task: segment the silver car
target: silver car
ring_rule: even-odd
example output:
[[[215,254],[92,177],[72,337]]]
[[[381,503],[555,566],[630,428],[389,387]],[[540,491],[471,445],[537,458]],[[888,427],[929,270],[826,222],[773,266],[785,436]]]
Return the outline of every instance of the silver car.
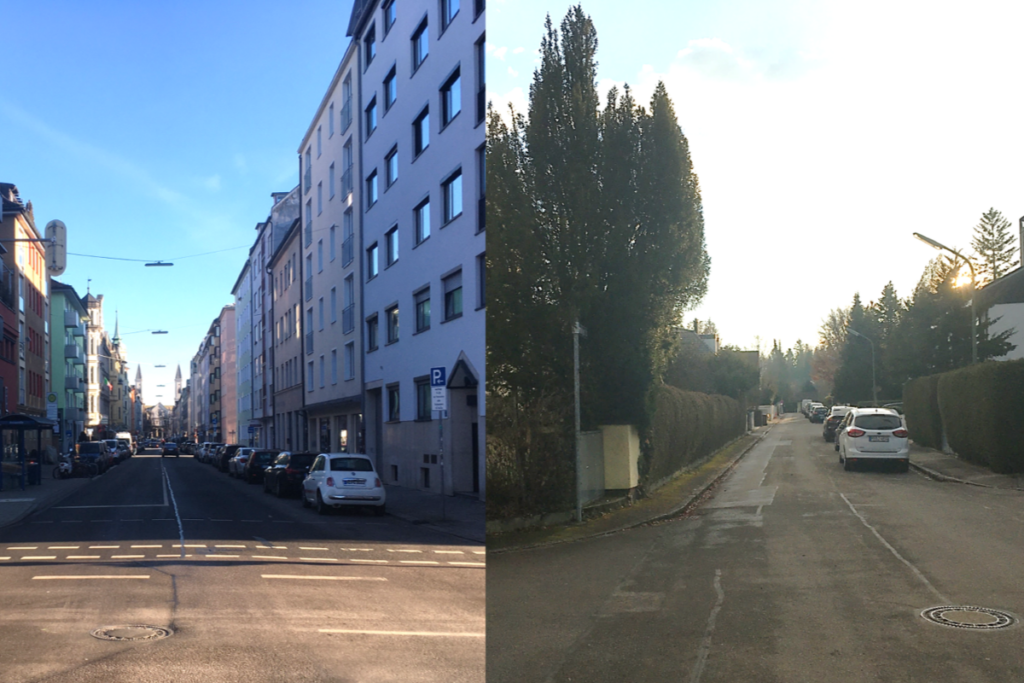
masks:
[[[908,432],[900,415],[893,410],[884,408],[857,408],[849,412],[837,431],[836,439],[839,452],[839,460],[849,472],[857,463],[878,462],[894,462],[901,472],[907,472],[909,468],[909,455]]]

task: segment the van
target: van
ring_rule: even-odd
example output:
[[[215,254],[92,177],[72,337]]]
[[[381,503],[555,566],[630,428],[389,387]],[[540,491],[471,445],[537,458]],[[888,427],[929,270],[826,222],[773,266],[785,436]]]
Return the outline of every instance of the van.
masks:
[[[129,447],[129,451],[131,455],[136,454],[136,448],[130,432],[119,432],[114,436],[119,440],[123,440],[127,441]]]

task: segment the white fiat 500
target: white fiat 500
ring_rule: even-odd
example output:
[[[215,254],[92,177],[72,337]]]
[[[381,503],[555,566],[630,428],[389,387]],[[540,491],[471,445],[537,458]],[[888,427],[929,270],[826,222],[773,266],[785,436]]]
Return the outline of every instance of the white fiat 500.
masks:
[[[908,433],[899,414],[888,408],[858,408],[849,412],[837,431],[837,441],[840,462],[844,465],[844,470],[850,470],[859,463],[887,461],[896,463],[902,473],[909,470],[909,456]]]
[[[326,514],[333,508],[339,508],[347,506],[360,506],[372,508],[375,514],[380,516],[385,514],[386,495],[384,487],[374,468],[372,460],[367,455],[347,453],[329,453],[317,455],[302,486],[302,503],[304,507],[314,506],[320,514]]]

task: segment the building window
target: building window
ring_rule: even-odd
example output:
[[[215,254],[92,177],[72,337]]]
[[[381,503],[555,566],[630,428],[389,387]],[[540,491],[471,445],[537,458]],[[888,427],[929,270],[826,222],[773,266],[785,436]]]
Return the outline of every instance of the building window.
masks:
[[[329,260],[333,262],[336,256],[336,226],[332,225],[329,229]]]
[[[367,351],[375,351],[378,347],[378,316],[375,314],[367,319]]]
[[[376,54],[375,26],[371,25],[364,37],[364,61],[367,67],[372,62]]]
[[[345,380],[350,380],[355,378],[355,363],[354,342],[348,342],[344,348],[344,373]]]
[[[442,30],[446,29],[450,24],[457,14],[459,10],[459,0],[441,0],[441,6]]]
[[[444,289],[445,317],[446,322],[462,315],[462,275],[461,270],[443,280]]]
[[[335,323],[337,319],[336,311],[337,301],[336,291],[336,287],[332,287],[330,291],[330,322]]]
[[[377,126],[377,116],[376,97],[374,96],[368,105],[365,110],[366,138],[369,138],[370,136],[375,130]]]
[[[342,197],[346,197],[351,194],[354,188],[353,171],[353,165],[354,161],[352,143],[351,137],[343,146],[343,155],[342,159],[343,163],[342,188]]]
[[[378,198],[378,193],[377,172],[376,168],[366,179],[367,210],[377,202]]]
[[[414,212],[415,234],[415,241],[417,245],[430,236],[430,203],[428,198],[415,207]]]
[[[319,181],[317,188],[318,189],[317,196],[317,213],[318,215],[322,214],[323,206],[323,202],[322,181]]]
[[[306,213],[305,236],[304,234],[306,248],[312,244],[312,205],[311,200],[307,200],[306,207]]]
[[[323,254],[323,239],[318,240],[317,249],[317,272],[320,273],[323,271],[323,265],[324,261]]]
[[[348,74],[343,82],[342,93],[343,104],[341,114],[341,133],[346,132],[352,121],[352,89],[351,76]]]
[[[332,102],[329,106],[329,138],[333,136],[335,130],[334,117],[334,105]]]
[[[319,355],[319,384],[320,388],[324,388],[325,384],[325,362],[324,355]]]
[[[343,334],[348,334],[354,330],[354,275],[350,274],[345,279],[343,285],[344,286],[343,293]]]
[[[324,309],[324,300],[322,296],[318,300],[318,314],[319,330],[323,332],[325,322]]]
[[[387,266],[390,266],[397,262],[399,255],[399,249],[398,230],[397,225],[390,230],[385,234],[386,242],[386,256]]]
[[[478,204],[477,221],[477,232],[485,230],[486,216],[486,148],[482,145],[477,151],[476,157],[477,161]]]
[[[396,5],[395,0],[389,0],[384,4],[383,11],[383,20],[384,34],[386,37],[396,20]]]
[[[448,125],[461,110],[461,88],[460,69],[456,68],[452,75],[446,80],[441,89],[442,127]]]
[[[314,362],[309,360],[307,367],[307,392],[312,392],[314,387]]]
[[[399,386],[396,385],[387,387],[388,401],[388,420],[392,422],[400,421],[400,403]]]
[[[318,126],[317,131],[317,158],[321,157],[322,151],[322,126]]]
[[[429,53],[428,40],[428,23],[425,17],[412,36],[412,51],[413,69],[415,72],[427,57]]]
[[[390,188],[397,180],[398,176],[398,164],[397,145],[391,149],[391,150],[385,158],[386,164],[386,186]]]
[[[304,193],[308,193],[311,188],[311,148],[307,147],[305,154],[305,162],[304,185]]]
[[[397,96],[396,73],[396,67],[393,66],[384,79],[383,84],[384,102],[385,112],[389,111],[396,100]]]
[[[343,238],[342,253],[343,266],[347,266],[354,258],[354,216],[351,208],[345,212],[343,219]]]
[[[486,305],[486,255],[483,253],[477,256],[477,283],[478,307],[483,309]]]
[[[443,208],[444,209],[443,222],[446,224],[459,216],[462,212],[462,184],[461,169],[458,170],[442,182]]]
[[[485,0],[474,0],[474,16],[477,17],[485,10]]]
[[[333,199],[335,195],[335,164],[332,162],[329,167],[329,198]]]
[[[413,126],[414,139],[413,142],[414,156],[421,154],[429,145],[429,107],[425,107],[414,121]]]
[[[332,349],[331,354],[331,384],[337,384],[338,378],[338,364],[337,351]]]
[[[476,119],[478,124],[484,120],[486,112],[486,98],[485,43],[485,38],[483,36],[475,43],[476,71]],[[482,0],[478,0],[481,4]]]
[[[397,305],[385,310],[386,322],[387,343],[390,344],[397,342],[399,339],[399,310]]]
[[[431,388],[428,380],[416,380],[417,414],[416,419],[422,421],[432,420],[432,405]]]
[[[414,294],[415,310],[415,324],[417,333],[425,331],[430,328],[430,289],[428,287]]]
[[[367,249],[367,280],[371,279],[377,276],[378,272],[378,246],[376,242]]]

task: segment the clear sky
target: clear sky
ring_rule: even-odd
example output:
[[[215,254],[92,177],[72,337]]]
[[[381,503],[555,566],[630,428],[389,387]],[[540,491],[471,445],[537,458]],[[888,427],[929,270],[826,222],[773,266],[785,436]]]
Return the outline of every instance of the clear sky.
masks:
[[[143,368],[145,402],[173,402],[173,376],[178,363],[187,379],[189,363],[212,319],[232,300],[230,293],[256,235],[255,225],[269,216],[271,192],[291,190],[298,182],[297,148],[348,45],[347,28],[352,0],[303,0],[289,4],[264,0],[177,0],[173,2],[37,0],[3,4],[5,72],[0,88],[0,181],[16,183],[24,200],[32,200],[38,228],[57,217],[68,226],[68,252],[131,259],[175,261],[171,268],[145,268],[143,263],[68,256],[66,273],[59,278],[85,296],[90,277],[92,294],[104,294],[105,324],[112,335],[117,309],[133,381],[138,364]],[[169,331],[167,335],[150,335],[155,328]]]
[[[598,35],[599,78],[603,87],[627,82],[645,104],[659,79],[667,82],[702,188],[707,246],[712,262],[708,293],[700,307],[684,317],[715,320],[723,342],[754,349],[757,336],[769,350],[773,339],[818,343],[818,328],[830,309],[848,305],[858,290],[865,301],[875,299],[890,279],[901,297],[910,296],[928,260],[938,253],[911,236],[915,230],[954,248],[969,249],[972,232],[982,213],[993,206],[1010,219],[1014,236],[1024,209],[1024,92],[1022,88],[1024,4],[984,0],[957,7],[901,0],[834,2],[814,0],[652,0],[641,3],[584,0],[581,4],[594,21]],[[558,26],[572,4],[566,0],[493,0],[488,3],[488,94],[495,103],[511,102],[524,113],[546,12]]]

